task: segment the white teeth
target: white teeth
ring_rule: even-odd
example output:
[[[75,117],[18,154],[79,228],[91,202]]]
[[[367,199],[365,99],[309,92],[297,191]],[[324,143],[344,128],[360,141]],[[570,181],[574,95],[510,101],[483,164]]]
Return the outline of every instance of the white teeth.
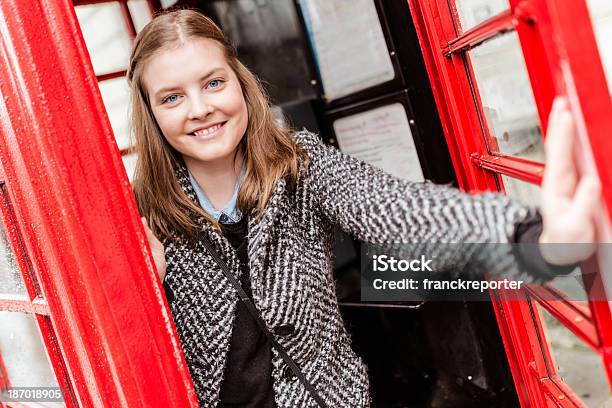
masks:
[[[199,130],[195,132],[194,133],[195,136],[201,136],[210,134],[214,132],[219,129],[222,125],[223,124],[219,124],[203,129]]]

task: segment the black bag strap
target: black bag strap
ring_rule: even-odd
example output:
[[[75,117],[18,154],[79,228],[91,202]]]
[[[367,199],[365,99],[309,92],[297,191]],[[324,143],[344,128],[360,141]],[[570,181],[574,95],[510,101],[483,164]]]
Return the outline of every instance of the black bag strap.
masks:
[[[294,361],[288,354],[282,345],[278,342],[273,334],[269,331],[258,310],[246,293],[239,282],[231,272],[227,265],[215,249],[208,237],[202,234],[200,239],[218,265],[220,266],[226,277],[231,283],[237,291],[239,298],[244,304],[259,326],[285,362],[309,392],[321,408],[327,408],[325,403],[312,384],[308,380]]]

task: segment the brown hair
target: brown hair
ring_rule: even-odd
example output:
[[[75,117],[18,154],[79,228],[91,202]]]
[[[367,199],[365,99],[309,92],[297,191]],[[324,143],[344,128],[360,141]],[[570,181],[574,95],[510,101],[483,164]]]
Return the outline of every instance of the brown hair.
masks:
[[[142,79],[143,69],[148,59],[162,50],[183,45],[187,39],[204,38],[214,40],[222,47],[229,66],[233,69],[241,85],[248,112],[248,122],[246,132],[238,146],[243,156],[246,166],[245,173],[238,195],[237,205],[243,214],[261,215],[276,183],[281,178],[285,176],[290,187],[297,183],[299,158],[307,159],[305,152],[297,145],[288,130],[279,126],[273,118],[268,98],[260,82],[237,58],[236,50],[216,24],[209,18],[193,10],[184,9],[161,14],[148,23],[136,37],[129,63],[128,78],[131,94],[131,128],[138,156],[133,185],[136,200],[141,215],[147,218],[149,225],[157,237],[172,239],[174,231],[192,241],[197,238],[199,227],[197,221],[201,217],[218,229],[218,223],[184,193],[175,176],[176,169],[184,164],[182,157],[166,140],[160,130],[152,113]]]

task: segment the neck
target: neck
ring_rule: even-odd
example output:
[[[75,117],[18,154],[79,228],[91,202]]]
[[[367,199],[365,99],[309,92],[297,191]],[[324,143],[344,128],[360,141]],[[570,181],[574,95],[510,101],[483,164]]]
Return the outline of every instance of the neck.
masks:
[[[212,162],[202,162],[188,157],[184,157],[185,164],[206,196],[217,210],[221,210],[231,198],[233,190],[239,176],[243,160],[242,154],[238,153],[235,160],[231,157],[225,160],[220,160]]]

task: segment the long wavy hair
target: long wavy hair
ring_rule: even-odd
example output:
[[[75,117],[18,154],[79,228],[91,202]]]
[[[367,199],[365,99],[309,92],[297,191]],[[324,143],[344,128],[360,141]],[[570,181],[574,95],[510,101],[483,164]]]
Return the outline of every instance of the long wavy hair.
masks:
[[[238,60],[236,50],[217,25],[209,18],[193,10],[184,9],[161,14],[148,23],[136,37],[130,59],[127,77],[131,93],[130,126],[138,156],[133,183],[133,188],[140,213],[147,218],[150,227],[159,239],[175,239],[175,233],[194,241],[201,227],[197,220],[203,219],[219,230],[219,224],[184,193],[176,178],[176,170],[185,164],[182,157],[165,139],[153,115],[142,78],[144,67],[151,57],[164,50],[180,46],[191,39],[203,38],[213,40],[222,46],[227,61],[239,80],[248,111],[248,122],[245,134],[238,146],[246,164],[245,174],[238,195],[237,206],[244,213],[257,217],[261,216],[277,181],[284,176],[290,189],[297,182],[299,159],[308,160],[305,151],[299,147],[291,136],[288,128],[281,127],[273,118],[268,97],[258,79]]]

